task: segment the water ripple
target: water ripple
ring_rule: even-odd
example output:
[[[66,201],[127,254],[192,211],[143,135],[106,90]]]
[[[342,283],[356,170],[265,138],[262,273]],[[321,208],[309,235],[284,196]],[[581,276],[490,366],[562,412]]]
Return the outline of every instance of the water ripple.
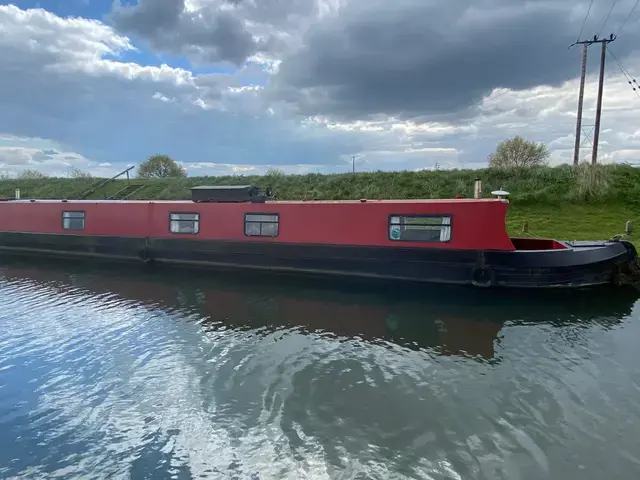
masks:
[[[635,299],[585,305],[584,299],[568,307],[566,302],[501,304],[460,298],[397,299],[363,294],[335,294],[296,287],[265,287],[234,282],[179,281],[165,277],[7,265],[0,272],[0,462],[0,476],[26,478],[180,478],[315,479],[352,478],[481,479],[634,477],[640,466],[640,353],[634,341],[640,333],[640,311]]]

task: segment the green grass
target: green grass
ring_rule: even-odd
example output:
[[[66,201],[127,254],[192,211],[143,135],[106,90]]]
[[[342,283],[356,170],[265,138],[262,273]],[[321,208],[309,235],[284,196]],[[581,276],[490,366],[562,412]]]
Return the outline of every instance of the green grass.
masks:
[[[190,187],[201,185],[251,184],[262,187],[271,186],[278,199],[305,200],[374,198],[394,199],[405,198],[451,198],[457,195],[472,196],[474,179],[482,179],[484,196],[494,189],[504,189],[510,192],[511,205],[506,224],[511,235],[523,235],[522,226],[527,220],[530,234],[566,239],[604,239],[623,232],[625,221],[632,220],[640,229],[640,169],[622,165],[595,166],[581,165],[577,168],[566,165],[558,167],[540,167],[520,169],[496,169],[408,172],[374,172],[326,175],[315,174],[299,175],[287,175],[274,171],[265,176],[192,177],[180,179],[135,179],[130,181],[146,185],[133,199],[190,199]],[[0,179],[0,196],[13,197],[16,186],[20,188],[22,198],[76,198],[102,181],[102,179],[80,179],[47,178],[43,179]],[[97,199],[114,194],[127,185],[127,180],[116,180],[89,197]]]
[[[264,176],[193,177],[178,179],[131,180],[147,185],[137,197],[145,199],[188,199],[190,195],[189,189],[196,185],[252,184],[264,187],[270,185],[280,199],[307,199],[402,198],[449,198],[459,195],[471,196],[475,177],[482,179],[484,192],[502,188],[511,192],[511,199],[520,204],[593,203],[625,203],[640,206],[640,169],[624,165],[596,166],[582,165],[576,169],[570,166],[526,168],[408,172],[370,172],[351,174],[322,175],[318,174],[296,175],[284,175],[277,172]],[[46,178],[42,179],[10,179],[0,180],[0,196],[13,196],[15,187],[20,187],[23,197],[46,198],[75,198],[101,181],[101,179],[80,179]],[[126,180],[117,180],[107,186],[106,193],[110,195],[126,186]],[[98,191],[91,198],[102,198],[104,191]]]
[[[626,220],[632,220],[636,229],[640,227],[640,209],[619,204],[587,204],[579,205],[575,204],[553,205],[520,205],[512,203],[509,209],[506,223],[508,232],[512,236],[526,237],[531,235],[539,237],[549,237],[566,240],[598,240],[609,239],[614,235],[624,233]],[[640,248],[640,235],[636,234],[628,238]],[[526,221],[528,225],[529,235],[523,232],[523,226]]]

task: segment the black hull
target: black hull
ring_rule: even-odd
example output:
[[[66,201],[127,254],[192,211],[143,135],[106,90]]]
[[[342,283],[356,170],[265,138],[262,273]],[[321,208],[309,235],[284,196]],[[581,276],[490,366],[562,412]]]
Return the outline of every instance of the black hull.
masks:
[[[310,245],[258,242],[239,242],[180,239],[160,239],[0,232],[0,253],[57,257],[87,257],[112,261],[177,264],[177,265],[255,270],[384,280],[514,288],[566,289],[610,285],[632,284],[639,281],[636,249],[628,242],[613,241],[609,242],[577,243],[570,248],[561,250],[515,251],[478,251],[326,245]]]

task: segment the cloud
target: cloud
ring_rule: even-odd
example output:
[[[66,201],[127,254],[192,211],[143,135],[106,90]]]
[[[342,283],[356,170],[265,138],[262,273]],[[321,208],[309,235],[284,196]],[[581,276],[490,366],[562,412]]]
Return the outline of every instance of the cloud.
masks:
[[[224,3],[216,8],[208,8],[193,12],[185,11],[185,0],[141,0],[134,6],[122,6],[118,1],[109,18],[115,27],[126,34],[135,35],[149,42],[154,48],[172,53],[195,56],[201,62],[209,62],[227,61],[237,66],[242,65],[249,56],[259,51],[259,46],[245,26],[243,21],[222,7]]]
[[[296,121],[268,114],[258,95],[262,87],[250,83],[250,77],[257,75],[253,64],[229,74],[215,73],[197,75],[189,70],[166,66],[143,66],[136,63],[119,61],[119,57],[135,48],[129,39],[101,22],[79,18],[61,18],[42,9],[22,10],[14,6],[0,6],[0,23],[4,33],[0,38],[0,63],[7,74],[0,76],[0,103],[3,107],[0,117],[0,131],[19,137],[52,139],[96,163],[136,164],[149,155],[162,152],[188,164],[203,163],[270,165],[335,164],[342,152],[354,150],[358,140],[341,132],[331,132],[317,126],[302,126]]]
[[[9,136],[0,136],[0,176],[12,176],[24,170],[32,169],[51,176],[66,176],[73,167],[83,171],[91,171],[99,175],[111,175],[113,171],[111,164],[103,165],[97,164],[75,152],[65,151],[63,147],[55,142],[37,138],[24,138]]]
[[[0,101],[5,109],[10,109],[14,115],[0,115],[0,131],[9,131],[19,136],[39,136],[64,141],[73,139],[83,127],[88,112],[105,122],[127,104],[138,105],[145,92],[141,88],[148,88],[149,84],[175,95],[181,91],[181,87],[193,84],[193,79],[189,72],[166,68],[154,68],[105,60],[106,55],[116,55],[133,48],[128,39],[118,35],[110,28],[98,22],[84,19],[63,19],[43,10],[21,10],[13,6],[1,6],[0,21],[4,33],[0,39],[0,59],[6,71],[12,71],[13,75],[3,75],[0,81]],[[102,101],[106,97],[110,102]]]
[[[550,145],[553,162],[572,161],[580,51],[566,49],[576,38],[589,3],[569,0],[483,0],[473,3],[402,0],[387,3],[380,0],[188,0],[177,2],[139,0],[133,7],[117,4],[105,21],[59,16],[42,9],[25,10],[10,5],[0,6],[0,69],[0,130],[4,169],[21,170],[26,162],[36,162],[49,172],[67,171],[63,162],[85,165],[85,170],[115,172],[158,152],[170,155],[187,167],[189,175],[259,173],[275,167],[291,173],[350,171],[354,154],[357,170],[481,167],[499,140],[518,134]],[[612,58],[608,58],[600,152],[602,161],[628,161],[640,148],[637,120],[639,102]],[[638,10],[611,49],[631,72],[640,71]],[[591,47],[585,105],[585,128],[593,123],[599,48]],[[582,36],[598,32],[610,7],[595,4]],[[629,0],[619,0],[604,31],[617,30],[631,7]],[[223,38],[219,23],[229,20],[232,27]],[[587,141],[582,156],[590,155]]]
[[[140,39],[159,51],[186,56],[197,64],[209,64],[219,62],[227,62],[240,68],[249,58],[263,58],[274,61],[278,55],[291,50],[299,44],[300,37],[316,20],[336,11],[338,7],[337,0],[139,0],[134,6],[124,6],[117,1],[107,20],[119,31]]]
[[[335,16],[330,16],[314,25],[306,34],[301,49],[282,59],[278,73],[269,86],[269,95],[293,104],[302,115],[324,115],[343,120],[361,119],[376,115],[392,116],[399,119],[426,119],[453,120],[470,115],[469,109],[495,88],[506,88],[521,91],[544,85],[556,87],[579,75],[579,52],[567,48],[575,41],[584,17],[587,4],[573,0],[484,0],[477,2],[441,2],[425,0],[352,0]],[[619,55],[625,56],[637,46],[640,35],[637,20],[626,25],[625,38],[616,44]],[[624,0],[606,25],[617,30],[633,2]],[[591,18],[603,18],[596,5]]]
[[[363,134],[365,150],[358,153],[360,158],[372,155],[386,165],[391,164],[412,169],[411,158],[425,167],[475,168],[486,166],[488,156],[499,142],[515,135],[520,135],[537,142],[545,143],[551,151],[551,164],[572,163],[573,156],[577,98],[577,80],[570,80],[557,87],[543,86],[522,91],[498,90],[470,111],[469,117],[452,122],[418,122],[382,117],[378,120],[332,121],[326,117],[313,117],[312,121],[324,125],[327,129]],[[640,130],[636,128],[640,101],[623,76],[615,73],[610,66],[605,86],[598,162],[626,162],[640,150]],[[597,94],[597,74],[587,77],[584,99],[582,145],[580,152],[580,161],[590,161]],[[632,63],[633,70],[640,70],[640,63]]]

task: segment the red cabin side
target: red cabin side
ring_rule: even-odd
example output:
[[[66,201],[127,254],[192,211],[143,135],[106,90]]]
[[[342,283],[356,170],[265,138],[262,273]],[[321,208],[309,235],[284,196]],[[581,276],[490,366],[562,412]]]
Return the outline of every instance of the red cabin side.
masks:
[[[506,232],[505,219],[508,203],[500,200],[455,199],[447,200],[365,201],[234,203],[150,202],[31,201],[12,201],[0,203],[0,231],[114,236],[119,237],[185,238],[196,240],[211,240],[290,243],[432,248],[471,250],[515,250]],[[394,241],[389,238],[390,228],[389,223],[391,215],[448,215],[452,217],[450,242],[424,242]],[[279,233],[277,237],[247,237],[243,232],[246,213],[265,214],[279,213]],[[180,234],[170,233],[168,216],[172,213],[199,213],[199,234]],[[62,229],[62,212],[85,211],[85,229],[71,231]]]

